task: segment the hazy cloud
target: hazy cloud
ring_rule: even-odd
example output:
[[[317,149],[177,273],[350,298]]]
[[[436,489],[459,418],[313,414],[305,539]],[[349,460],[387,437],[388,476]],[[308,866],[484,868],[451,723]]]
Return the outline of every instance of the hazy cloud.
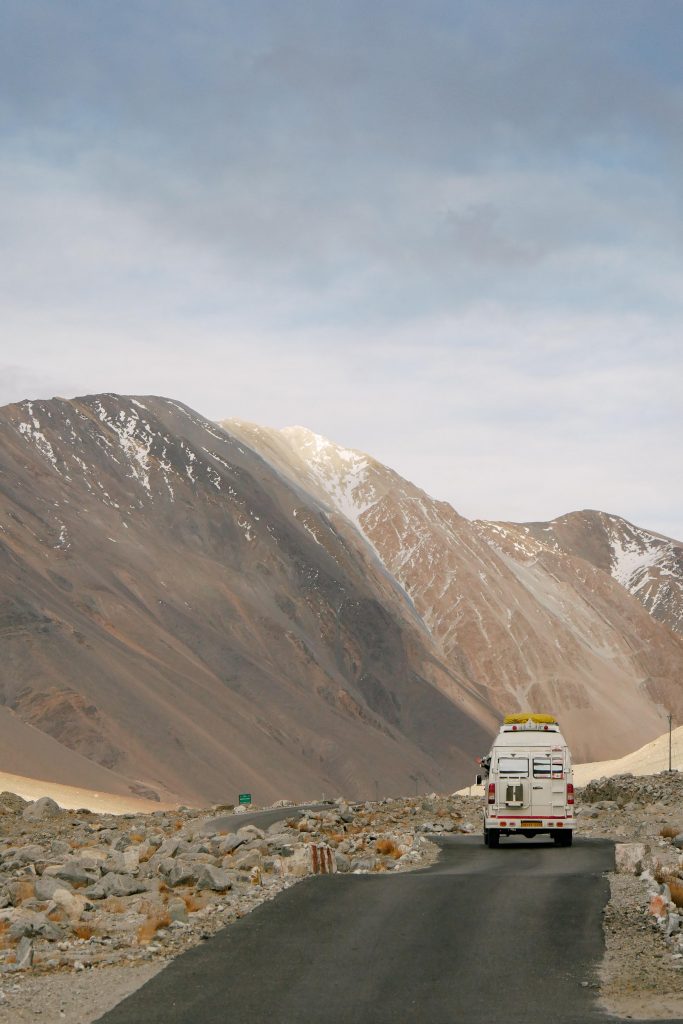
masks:
[[[234,3],[145,0],[97,6],[86,0],[5,0],[0,11],[0,401],[50,393],[105,390],[171,393],[215,417],[234,416],[280,425],[298,421],[374,453],[469,515],[540,519],[579,505],[599,506],[682,536],[680,475],[673,472],[681,442],[681,215],[683,79],[678,49],[683,12],[677,0],[607,0],[559,5],[544,0],[380,1]]]

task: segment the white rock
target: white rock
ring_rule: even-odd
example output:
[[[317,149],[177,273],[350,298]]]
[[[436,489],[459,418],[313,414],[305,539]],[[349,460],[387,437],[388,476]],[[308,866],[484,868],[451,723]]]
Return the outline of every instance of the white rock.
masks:
[[[85,897],[63,888],[59,888],[54,891],[52,895],[52,900],[58,907],[62,908],[71,922],[75,922],[79,921],[88,902]]]
[[[644,870],[644,861],[646,854],[646,848],[644,844],[640,843],[617,843],[615,846],[615,856],[616,872],[622,873],[638,875]]]
[[[319,844],[309,843],[296,848],[293,856],[280,858],[280,869],[283,875],[297,877],[303,877],[310,874],[326,874],[337,873],[337,864],[332,850],[328,844]]]

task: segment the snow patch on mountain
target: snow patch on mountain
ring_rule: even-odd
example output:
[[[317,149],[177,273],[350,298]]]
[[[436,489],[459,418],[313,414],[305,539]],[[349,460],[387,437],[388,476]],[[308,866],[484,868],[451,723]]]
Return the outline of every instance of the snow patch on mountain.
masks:
[[[341,447],[331,442],[322,436],[300,426],[282,429],[281,433],[295,448],[304,460],[310,472],[326,493],[336,509],[357,525],[363,513],[373,506],[379,497],[369,478],[370,460],[368,456],[358,451]]]

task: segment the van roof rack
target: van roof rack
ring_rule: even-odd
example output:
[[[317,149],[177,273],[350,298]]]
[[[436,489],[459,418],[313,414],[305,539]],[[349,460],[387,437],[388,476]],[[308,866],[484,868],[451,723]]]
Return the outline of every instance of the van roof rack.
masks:
[[[514,724],[521,725],[530,721],[537,724],[549,724],[557,725],[557,719],[552,715],[540,713],[522,712],[504,716],[503,725],[509,725]]]

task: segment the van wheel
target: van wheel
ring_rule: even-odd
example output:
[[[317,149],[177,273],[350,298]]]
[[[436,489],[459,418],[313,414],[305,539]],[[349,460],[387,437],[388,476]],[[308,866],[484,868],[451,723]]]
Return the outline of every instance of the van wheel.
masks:
[[[566,832],[557,832],[553,833],[553,839],[556,845],[563,847],[568,847],[572,845],[573,833],[569,830]]]
[[[497,848],[499,845],[499,838],[500,838],[498,830],[494,829],[488,831],[488,844],[489,848]]]
[[[483,833],[483,837],[484,845],[487,846],[489,845],[489,830],[485,828],[484,827]]]

